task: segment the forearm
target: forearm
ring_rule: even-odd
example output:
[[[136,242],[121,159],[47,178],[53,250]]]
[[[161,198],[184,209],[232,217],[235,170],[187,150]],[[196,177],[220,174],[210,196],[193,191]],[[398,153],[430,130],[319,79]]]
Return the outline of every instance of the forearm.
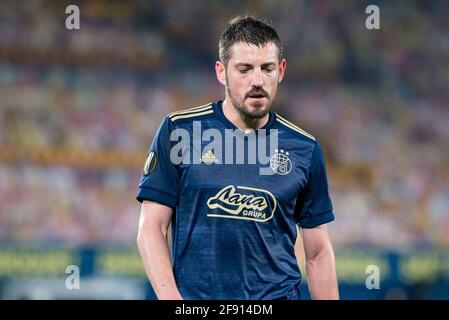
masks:
[[[182,299],[176,284],[173,273],[169,249],[166,238],[162,231],[157,228],[153,228],[143,233],[139,233],[137,242],[140,254],[144,265],[145,271],[159,300],[177,300]]]
[[[307,281],[312,299],[317,300],[334,300],[339,299],[338,285],[337,280],[334,254],[332,249],[329,249],[325,252],[321,253],[312,259],[307,259],[306,265],[307,271]]]

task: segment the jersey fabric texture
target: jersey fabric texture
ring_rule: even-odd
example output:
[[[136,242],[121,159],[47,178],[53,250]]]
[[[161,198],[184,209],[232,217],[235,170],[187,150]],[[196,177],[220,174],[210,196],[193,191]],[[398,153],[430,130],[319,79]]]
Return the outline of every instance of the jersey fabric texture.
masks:
[[[278,130],[278,148],[270,159],[270,163],[246,163],[226,164],[224,158],[229,146],[225,146],[221,155],[213,150],[203,150],[211,141],[201,142],[200,159],[194,158],[195,150],[188,153],[190,160],[179,163],[171,162],[172,149],[180,140],[171,141],[170,137],[177,128],[193,137],[195,130],[216,129],[224,138],[226,130],[240,131],[223,115],[222,100],[207,105],[169,114],[163,120],[152,142],[136,196],[138,201],[151,200],[173,208],[172,226],[173,244],[172,248],[173,270],[178,289],[184,299],[233,299],[264,300],[284,299],[295,300],[301,299],[299,288],[301,277],[294,250],[297,233],[296,224],[303,228],[312,228],[335,219],[329,192],[324,157],[320,145],[314,137],[272,111],[264,128],[269,136],[270,130]],[[261,175],[259,170],[261,166],[273,168],[271,175]],[[194,144],[191,140],[186,145],[194,150]],[[259,139],[257,129],[253,139]],[[202,125],[195,129],[194,123]]]

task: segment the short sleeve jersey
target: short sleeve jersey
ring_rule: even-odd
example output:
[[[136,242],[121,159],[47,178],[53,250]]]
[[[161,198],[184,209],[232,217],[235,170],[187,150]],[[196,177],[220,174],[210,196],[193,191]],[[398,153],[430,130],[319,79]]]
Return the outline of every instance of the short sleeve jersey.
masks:
[[[230,122],[223,113],[221,100],[207,105],[169,114],[163,120],[151,144],[136,196],[138,201],[151,200],[173,208],[172,226],[173,244],[172,251],[173,267],[176,283],[184,299],[248,299],[252,300],[273,299],[300,299],[299,287],[301,276],[294,250],[297,233],[296,225],[302,228],[312,228],[335,220],[328,185],[324,156],[320,145],[314,137],[276,113],[270,110],[269,119],[264,127],[247,136]],[[238,138],[243,142],[243,155],[239,158],[242,148],[237,142]],[[276,149],[270,139],[276,132]]]

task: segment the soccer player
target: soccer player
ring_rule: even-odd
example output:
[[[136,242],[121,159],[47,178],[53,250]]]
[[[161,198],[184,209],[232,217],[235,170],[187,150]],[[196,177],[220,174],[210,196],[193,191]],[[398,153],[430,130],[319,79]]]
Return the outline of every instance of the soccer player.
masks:
[[[294,248],[300,226],[305,255],[309,289],[313,299],[335,299],[339,297],[335,265],[335,259],[326,224],[335,219],[329,193],[324,158],[320,145],[314,137],[270,109],[286,68],[286,61],[282,55],[282,45],[275,29],[262,20],[247,16],[235,18],[219,40],[219,59],[214,66],[218,80],[225,87],[225,98],[202,106],[172,113],[164,118],[152,142],[136,196],[142,203],[137,242],[145,270],[158,299],[280,299],[299,300],[301,276]],[[260,156],[254,161],[237,161],[232,153],[238,154],[239,145],[235,144],[230,147],[226,138],[229,130],[243,137],[248,158],[256,152],[248,147],[251,141],[258,145],[259,140],[268,136],[276,134],[277,149],[271,150],[268,165]],[[215,149],[204,150],[211,140],[214,135]],[[195,142],[195,136],[210,136],[206,141]],[[172,245],[167,239],[168,227],[171,223]],[[260,167],[267,167],[271,173],[262,172]]]

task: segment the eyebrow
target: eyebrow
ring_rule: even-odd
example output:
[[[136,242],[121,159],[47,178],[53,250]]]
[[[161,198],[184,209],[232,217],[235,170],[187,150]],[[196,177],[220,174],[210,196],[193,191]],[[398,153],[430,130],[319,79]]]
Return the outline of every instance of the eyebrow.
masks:
[[[238,68],[239,67],[253,67],[253,65],[249,63],[245,63],[241,62],[243,63],[238,63],[234,66]],[[272,66],[276,66],[276,63],[274,62],[266,62],[268,63],[263,63],[261,67],[263,68],[265,67]]]

